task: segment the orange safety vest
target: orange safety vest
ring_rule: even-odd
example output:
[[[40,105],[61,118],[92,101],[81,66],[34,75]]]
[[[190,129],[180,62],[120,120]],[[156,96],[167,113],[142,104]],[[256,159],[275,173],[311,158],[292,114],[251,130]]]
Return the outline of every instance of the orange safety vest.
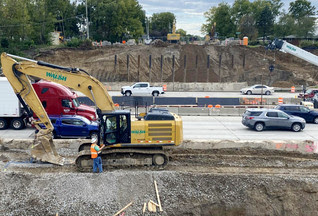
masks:
[[[91,158],[93,158],[93,159],[98,157],[98,153],[95,149],[96,144],[92,144],[90,150],[91,148]]]

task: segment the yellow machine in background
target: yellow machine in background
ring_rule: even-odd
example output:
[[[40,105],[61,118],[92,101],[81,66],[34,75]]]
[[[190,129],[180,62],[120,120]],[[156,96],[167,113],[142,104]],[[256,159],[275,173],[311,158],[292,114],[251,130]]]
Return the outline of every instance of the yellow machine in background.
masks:
[[[174,20],[172,29],[172,33],[168,34],[167,35],[167,40],[173,42],[179,42],[180,40],[180,34],[176,33],[176,21]]]
[[[129,166],[133,165],[148,166],[157,166],[162,167],[166,165],[168,161],[168,157],[162,148],[165,146],[176,146],[181,144],[183,140],[182,120],[179,116],[162,109],[151,109],[144,117],[138,116],[134,118],[128,110],[115,110],[113,102],[103,84],[83,70],[76,68],[68,68],[50,64],[45,62],[37,61],[3,53],[1,57],[3,72],[12,86],[17,96],[31,118],[32,114],[28,107],[39,117],[39,121],[35,122],[36,125],[42,124],[45,128],[36,127],[40,130],[36,139],[36,144],[31,151],[31,156],[41,160],[56,164],[63,165],[63,158],[58,155],[52,139],[52,132],[54,128],[31,84],[29,76],[40,78],[55,82],[81,92],[92,100],[96,104],[99,124],[99,145],[107,145],[103,150],[102,155],[103,165],[108,166]],[[76,160],[76,164],[81,171],[91,170],[92,162],[89,149],[91,143],[83,143],[79,148],[79,154]],[[19,59],[24,61],[18,62],[13,59]]]

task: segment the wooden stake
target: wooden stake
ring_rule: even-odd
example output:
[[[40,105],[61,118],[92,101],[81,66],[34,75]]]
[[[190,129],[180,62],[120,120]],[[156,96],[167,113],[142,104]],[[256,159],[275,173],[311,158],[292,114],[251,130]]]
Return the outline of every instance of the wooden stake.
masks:
[[[154,201],[150,200],[150,202],[158,207],[159,207],[159,204],[155,203]]]
[[[150,212],[154,212],[153,207],[153,205],[149,200],[148,205],[148,211]]]
[[[131,202],[119,211],[113,215],[116,216],[120,214],[120,213],[126,209],[131,205],[132,205],[133,201]]]
[[[157,197],[158,205],[159,203],[159,209],[161,213],[163,211],[160,200],[158,191],[157,186],[157,184],[155,180],[154,179],[155,188]]]
[[[146,208],[146,203],[144,203],[142,214],[143,212],[143,216],[144,215]]]

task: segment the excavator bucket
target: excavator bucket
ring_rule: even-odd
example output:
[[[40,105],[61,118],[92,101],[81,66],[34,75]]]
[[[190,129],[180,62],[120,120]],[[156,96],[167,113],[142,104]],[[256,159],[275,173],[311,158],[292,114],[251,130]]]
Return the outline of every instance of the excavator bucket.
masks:
[[[63,165],[64,163],[64,158],[59,155],[58,154],[56,150],[54,143],[53,145],[52,130],[48,129],[40,129],[36,136],[34,143],[32,147],[31,152],[32,157],[33,157],[44,162],[47,162],[59,165]]]

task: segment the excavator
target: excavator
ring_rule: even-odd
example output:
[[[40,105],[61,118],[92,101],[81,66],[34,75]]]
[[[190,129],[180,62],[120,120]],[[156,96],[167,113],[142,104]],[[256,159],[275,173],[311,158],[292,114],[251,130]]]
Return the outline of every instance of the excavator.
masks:
[[[98,144],[106,146],[101,153],[103,165],[107,167],[121,167],[142,166],[163,168],[168,162],[168,156],[164,148],[167,146],[177,146],[181,144],[183,140],[183,134],[182,121],[181,117],[164,109],[152,108],[149,112],[138,115],[131,115],[130,111],[116,109],[112,100],[102,83],[84,70],[76,68],[63,67],[45,62],[30,59],[5,53],[1,53],[1,61],[3,73],[7,78],[17,96],[33,123],[39,131],[35,137],[35,140],[30,152],[32,157],[41,161],[59,165],[65,164],[65,159],[59,155],[53,141],[52,133],[54,128],[45,110],[33,88],[31,83],[32,77],[40,78],[57,83],[83,93],[95,103],[97,119],[99,126]],[[90,171],[93,164],[90,153],[90,147],[91,143],[82,143],[79,147],[79,152],[77,157],[75,163],[79,171]],[[32,119],[33,113],[39,118],[36,120]]]

